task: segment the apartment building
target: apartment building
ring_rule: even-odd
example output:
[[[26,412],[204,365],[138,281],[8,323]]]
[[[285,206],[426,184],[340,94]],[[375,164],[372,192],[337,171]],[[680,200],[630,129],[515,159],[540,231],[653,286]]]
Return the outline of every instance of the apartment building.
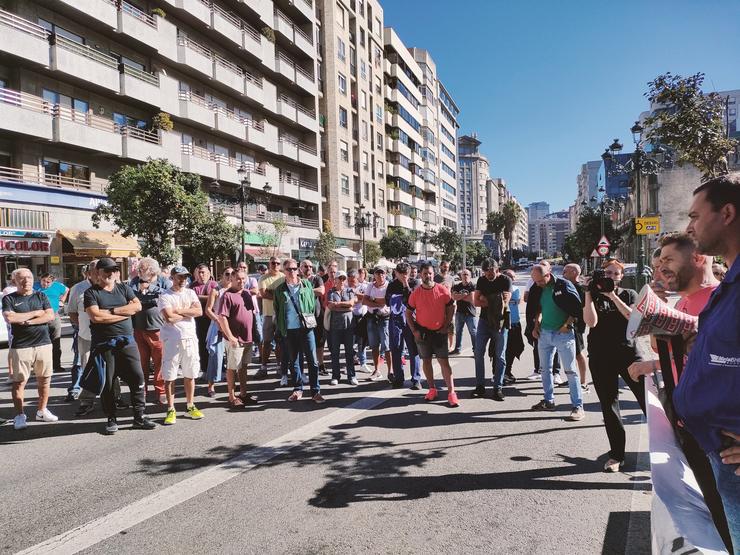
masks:
[[[485,231],[489,204],[493,207],[494,199],[498,200],[498,192],[494,195],[487,192],[494,189],[490,181],[490,165],[488,160],[480,151],[481,142],[475,133],[471,135],[465,135],[458,138],[458,213],[460,224],[460,230],[466,235],[480,237]]]
[[[319,0],[318,5],[319,27],[320,117],[323,214],[333,225],[333,231],[341,248],[338,254],[352,261],[360,261],[361,237],[378,240],[386,230],[385,129],[383,110],[384,96],[383,11],[379,3],[371,0]]]
[[[598,161],[589,161],[581,165],[581,169],[577,177],[577,197],[575,202],[576,214],[577,218],[585,207],[595,208],[598,198],[598,176],[602,161]]]
[[[498,189],[498,206],[497,211],[501,211],[505,204],[512,201],[519,206],[521,215],[513,232],[513,240],[512,245],[514,249],[519,249],[524,251],[528,251],[529,240],[528,225],[528,213],[511,191],[503,178],[493,178],[489,181],[496,184]]]
[[[108,176],[123,164],[143,163],[147,158],[165,158],[182,169],[200,175],[204,188],[234,202],[214,202],[237,222],[236,195],[242,167],[249,178],[251,201],[246,210],[248,232],[277,219],[289,223],[290,231],[282,246],[284,254],[298,254],[300,245],[317,237],[321,211],[319,175],[315,22],[314,0],[45,0],[5,0],[0,5],[0,224],[2,237],[29,237],[22,243],[32,249],[33,239],[49,243],[39,256],[25,257],[26,251],[0,252],[0,275],[7,280],[8,270],[19,264],[30,265],[34,271],[50,269],[69,281],[78,279],[81,265],[92,257],[107,253],[124,259],[137,253],[137,244],[107,244],[118,240],[112,234],[96,236],[90,221],[92,210],[105,199],[104,190]],[[171,130],[153,125],[161,113],[169,116],[174,126]],[[247,250],[256,255],[260,244],[252,244]]]
[[[571,222],[570,215],[568,210],[564,210],[547,214],[540,218],[532,220],[530,215],[529,225],[531,238],[529,246],[530,251],[538,254],[542,256],[561,254],[563,245],[567,236],[571,233]]]

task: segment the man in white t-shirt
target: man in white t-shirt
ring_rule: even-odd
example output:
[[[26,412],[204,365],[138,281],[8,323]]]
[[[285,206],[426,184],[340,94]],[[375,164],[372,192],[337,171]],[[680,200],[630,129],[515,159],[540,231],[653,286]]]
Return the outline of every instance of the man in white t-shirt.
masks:
[[[353,291],[358,301],[353,305],[352,310],[353,317],[352,324],[352,328],[354,331],[354,341],[356,345],[356,362],[359,366],[358,372],[370,373],[367,363],[366,346],[367,340],[367,336],[366,332],[358,333],[357,328],[362,317],[366,314],[368,307],[361,302],[367,287],[367,283],[361,283],[359,280],[358,270],[352,269],[347,272],[348,278],[347,287]]]
[[[67,313],[71,323],[76,330],[76,342],[78,357],[78,365],[72,367],[72,378],[65,401],[69,402],[80,397],[82,390],[80,384],[80,380],[87,363],[91,348],[91,341],[90,318],[84,307],[84,293],[92,286],[97,274],[96,264],[98,260],[94,259],[87,267],[85,274],[86,279],[76,284],[71,288],[68,296]],[[91,402],[85,404],[92,407],[94,396],[90,395]]]
[[[168,407],[164,425],[172,425],[176,423],[175,399],[175,384],[178,374],[178,367],[182,370],[186,400],[186,416],[192,419],[201,419],[204,415],[193,403],[195,380],[200,372],[200,361],[195,319],[203,314],[201,304],[195,291],[187,286],[190,274],[187,269],[181,266],[176,266],[171,269],[172,287],[159,296],[158,306],[164,320],[160,333],[164,345],[162,367],[162,375],[165,382],[165,391]]]

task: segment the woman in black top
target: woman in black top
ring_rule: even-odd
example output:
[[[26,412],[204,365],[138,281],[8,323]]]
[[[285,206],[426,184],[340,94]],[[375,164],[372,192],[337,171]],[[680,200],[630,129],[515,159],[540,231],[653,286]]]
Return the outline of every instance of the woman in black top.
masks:
[[[627,370],[631,363],[639,359],[634,344],[626,339],[626,329],[632,308],[637,298],[637,293],[631,289],[622,289],[618,287],[623,275],[624,265],[615,259],[605,261],[602,267],[605,273],[615,284],[614,290],[609,292],[600,292],[588,282],[583,313],[584,322],[591,328],[588,337],[588,355],[594,386],[601,405],[604,423],[610,445],[609,458],[604,467],[606,472],[617,472],[624,462],[626,437],[619,406],[619,376],[631,388],[644,414],[645,410],[644,385],[642,380],[638,383],[631,379]]]

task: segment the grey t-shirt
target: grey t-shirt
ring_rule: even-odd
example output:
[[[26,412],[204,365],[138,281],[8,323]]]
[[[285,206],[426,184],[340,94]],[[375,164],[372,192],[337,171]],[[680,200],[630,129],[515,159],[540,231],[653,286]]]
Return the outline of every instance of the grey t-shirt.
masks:
[[[351,327],[353,311],[348,309],[346,312],[332,311],[331,316],[330,326],[332,330],[343,330]],[[341,292],[333,289],[329,292],[328,301],[331,302],[345,302],[355,298],[355,294],[353,290],[346,287]]]
[[[151,331],[160,330],[164,323],[158,305],[159,296],[164,292],[156,282],[151,282],[146,290],[141,290],[141,282],[138,280],[132,280],[131,287],[142,305],[142,310],[134,315],[132,318],[134,329]]]

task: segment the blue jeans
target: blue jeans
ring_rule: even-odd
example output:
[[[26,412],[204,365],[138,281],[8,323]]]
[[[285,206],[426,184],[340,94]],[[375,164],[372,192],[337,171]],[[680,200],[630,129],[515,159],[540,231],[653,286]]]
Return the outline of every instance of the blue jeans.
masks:
[[[377,319],[372,316],[368,318],[367,326],[368,346],[375,351],[377,348],[382,355],[388,351],[389,329],[389,318]]]
[[[328,332],[329,345],[331,354],[332,372],[332,379],[340,380],[341,375],[340,354],[340,350],[342,346],[344,347],[346,370],[348,380],[355,377],[355,373],[353,351],[353,333],[351,327],[344,329],[333,329]]]
[[[455,346],[455,350],[460,350],[462,346],[463,332],[464,327],[467,326],[471,339],[471,345],[475,351],[475,342],[477,330],[477,317],[468,313],[461,313],[459,312],[455,314],[455,331],[456,335]]]
[[[734,474],[737,465],[723,464],[717,451],[712,453],[707,453],[715,478],[717,490],[721,498],[725,510],[725,514],[733,545],[734,551],[740,550],[740,477]]]
[[[74,374],[74,369],[79,367],[79,353],[78,349],[77,340],[79,329],[77,325],[72,325],[73,329],[72,343],[73,351],[73,363],[72,361],[73,372]]]
[[[389,322],[389,338],[391,355],[394,374],[394,383],[403,385],[404,379],[404,368],[401,361],[404,350],[404,346],[408,350],[411,378],[413,382],[420,382],[421,378],[421,373],[420,363],[417,346],[411,331],[403,321],[391,318]]]
[[[477,326],[474,344],[475,370],[476,378],[476,386],[480,387],[485,385],[485,361],[487,354],[487,346],[489,340],[493,341],[495,346],[493,377],[492,384],[494,388],[502,388],[505,368],[505,355],[508,336],[508,329],[503,329],[502,331],[492,330],[489,326],[485,318],[480,318]]]
[[[303,391],[303,380],[299,362],[298,361],[299,353],[303,353],[308,366],[310,387],[313,394],[320,393],[320,386],[318,376],[318,363],[317,359],[315,338],[313,329],[306,330],[301,328],[295,329],[288,329],[283,345],[283,349],[287,351],[288,361],[288,367],[293,369],[294,387],[294,391]]]
[[[555,352],[556,349],[568,380],[571,401],[573,408],[583,408],[582,393],[579,375],[575,368],[575,360],[576,352],[575,335],[572,330],[564,333],[556,330],[552,331],[541,329],[538,341],[538,349],[541,366],[541,375],[545,401],[554,402],[554,382],[552,372]]]
[[[353,340],[356,345],[356,350],[355,352],[358,358],[359,364],[362,365],[366,364],[367,360],[366,347],[366,340],[356,334],[357,323],[361,316],[353,315],[352,325],[353,335]]]

